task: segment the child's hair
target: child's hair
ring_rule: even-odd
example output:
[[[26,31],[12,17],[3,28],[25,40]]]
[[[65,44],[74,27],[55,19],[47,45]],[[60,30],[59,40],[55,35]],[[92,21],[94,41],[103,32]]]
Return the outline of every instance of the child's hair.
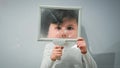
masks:
[[[41,29],[42,35],[43,33],[45,37],[46,36],[48,35],[49,26],[51,23],[54,24],[58,24],[59,25],[63,23],[63,19],[65,18],[70,19],[76,19],[76,23],[78,23],[78,11],[76,10],[71,10],[57,9],[50,9],[46,8],[48,9],[44,9],[41,14],[41,23],[42,21],[41,27],[42,31]]]

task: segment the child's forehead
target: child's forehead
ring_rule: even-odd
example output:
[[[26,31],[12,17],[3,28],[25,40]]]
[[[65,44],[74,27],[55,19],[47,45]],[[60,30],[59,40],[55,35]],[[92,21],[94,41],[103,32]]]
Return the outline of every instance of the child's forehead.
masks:
[[[72,25],[77,24],[77,23],[76,19],[71,19],[67,20],[69,19],[64,19],[62,23],[59,25]]]
[[[69,27],[67,26],[77,27],[77,23],[73,22],[64,22],[60,24],[52,24],[53,27],[59,26],[62,27]]]
[[[53,24],[60,25],[72,25],[77,24],[77,20],[75,19],[70,19],[64,18],[62,22],[57,22]]]
[[[60,25],[77,25],[76,21],[69,21],[71,22],[67,21],[65,22],[64,22]]]

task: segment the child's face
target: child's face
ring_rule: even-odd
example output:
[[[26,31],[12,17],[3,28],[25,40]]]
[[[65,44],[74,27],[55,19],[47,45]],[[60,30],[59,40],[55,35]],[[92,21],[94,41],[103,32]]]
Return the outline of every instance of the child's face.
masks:
[[[62,21],[64,22],[60,25],[54,24],[51,23],[49,27],[48,34],[48,38],[73,38],[71,39],[76,38],[77,38],[78,34],[77,36],[78,27],[76,19],[66,20],[68,19]]]

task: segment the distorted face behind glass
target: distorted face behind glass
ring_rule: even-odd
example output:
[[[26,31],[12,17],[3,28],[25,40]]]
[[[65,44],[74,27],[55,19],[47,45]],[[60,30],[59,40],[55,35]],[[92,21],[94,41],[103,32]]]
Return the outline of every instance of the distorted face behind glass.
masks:
[[[78,35],[77,34],[78,28],[76,19],[64,19],[62,24],[58,25],[59,24],[50,24],[48,32],[48,38],[73,38],[71,39],[76,38],[77,38]]]
[[[77,38],[78,34],[78,11],[74,10],[70,10],[56,9],[51,9],[53,10],[49,9],[51,10],[46,10],[49,12],[44,14],[46,14],[46,20],[44,20],[46,24],[50,24],[49,25],[48,27],[43,26],[41,26],[45,28],[44,29],[48,28],[47,31],[47,38],[71,38],[72,39]]]

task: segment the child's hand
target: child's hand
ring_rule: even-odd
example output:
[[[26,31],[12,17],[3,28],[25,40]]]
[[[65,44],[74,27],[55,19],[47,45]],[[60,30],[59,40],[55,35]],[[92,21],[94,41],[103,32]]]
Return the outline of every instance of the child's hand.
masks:
[[[85,40],[82,38],[78,38],[77,41],[77,46],[81,51],[82,54],[86,54],[87,53],[87,49]]]
[[[58,46],[55,46],[52,52],[51,57],[50,57],[52,61],[56,61],[56,59],[60,58],[62,55],[62,51],[64,47],[60,46],[56,45]]]

